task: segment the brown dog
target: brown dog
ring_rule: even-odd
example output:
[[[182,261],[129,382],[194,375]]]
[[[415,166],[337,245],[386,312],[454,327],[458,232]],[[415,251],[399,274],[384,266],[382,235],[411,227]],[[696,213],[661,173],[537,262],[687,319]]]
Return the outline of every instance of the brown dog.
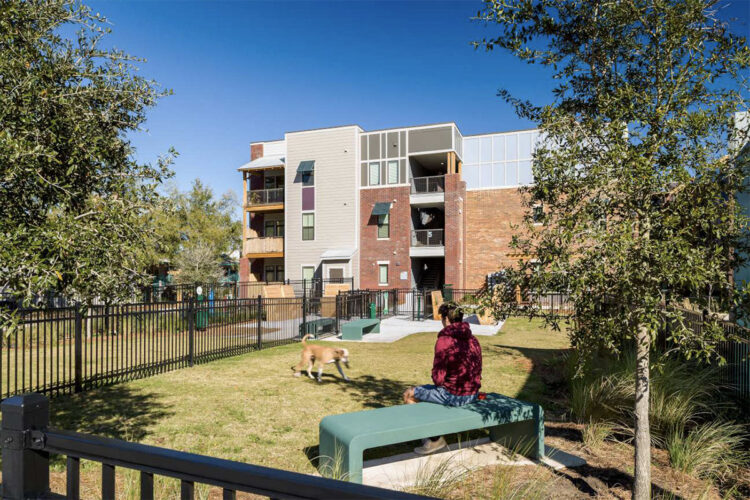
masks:
[[[349,381],[349,379],[344,373],[339,363],[342,362],[349,368],[348,358],[349,354],[348,350],[344,348],[339,349],[331,347],[309,344],[306,343],[306,339],[311,335],[307,334],[302,339],[303,350],[301,360],[296,366],[292,367],[295,376],[300,376],[303,368],[307,363],[307,374],[312,379],[314,378],[311,371],[316,361],[318,364],[317,381],[321,382],[322,371],[325,364],[335,363],[338,370],[344,380]]]

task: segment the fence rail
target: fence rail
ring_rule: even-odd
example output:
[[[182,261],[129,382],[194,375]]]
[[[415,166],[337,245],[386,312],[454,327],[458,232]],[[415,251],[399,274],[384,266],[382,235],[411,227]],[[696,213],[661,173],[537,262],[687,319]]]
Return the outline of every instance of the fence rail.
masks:
[[[444,229],[421,229],[419,230],[412,230],[411,237],[411,247],[437,246],[444,246]]]
[[[443,193],[445,190],[444,186],[445,180],[445,175],[438,175],[436,176],[432,176],[416,177],[412,179],[411,193],[414,194],[437,193]]]
[[[247,193],[246,206],[251,206],[284,203],[284,188],[274,188],[272,189],[250,190]]]
[[[228,460],[125,441],[49,428],[49,400],[38,393],[10,398],[2,403],[2,429],[3,499],[24,500],[28,498],[64,498],[75,500],[80,499],[80,459],[101,463],[101,497],[107,499],[116,498],[116,467],[140,471],[140,499],[154,499],[154,475],[180,479],[180,497],[185,500],[194,498],[196,482],[223,489],[223,498],[235,498],[237,491],[281,499],[332,499],[371,500],[385,498],[409,500],[427,497]],[[50,494],[50,454],[66,456],[66,493],[64,497]]]

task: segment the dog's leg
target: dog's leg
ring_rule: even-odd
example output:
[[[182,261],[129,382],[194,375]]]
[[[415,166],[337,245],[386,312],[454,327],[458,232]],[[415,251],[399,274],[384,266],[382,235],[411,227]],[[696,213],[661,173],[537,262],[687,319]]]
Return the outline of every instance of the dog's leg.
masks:
[[[339,361],[337,359],[335,363],[338,370],[344,380],[348,381],[350,380],[345,374],[343,371]]]
[[[309,378],[314,379],[314,377],[311,372],[311,371],[313,367],[313,362],[312,359],[308,365],[307,369],[307,373],[309,377]]]
[[[318,369],[317,380],[319,383],[322,382],[323,363],[320,363]]]

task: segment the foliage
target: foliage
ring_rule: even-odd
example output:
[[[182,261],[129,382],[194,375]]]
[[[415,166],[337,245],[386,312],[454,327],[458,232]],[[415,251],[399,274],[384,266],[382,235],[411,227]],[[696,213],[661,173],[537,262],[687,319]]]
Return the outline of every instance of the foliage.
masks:
[[[550,69],[557,83],[552,104],[537,106],[501,90],[499,95],[515,106],[521,116],[540,124],[544,139],[535,152],[533,168],[535,184],[527,190],[528,205],[543,204],[543,227],[537,231],[529,209],[526,230],[512,242],[522,255],[532,256],[507,273],[509,284],[535,290],[563,289],[576,306],[576,321],[569,330],[574,347],[582,352],[619,351],[623,339],[637,339],[638,355],[635,406],[636,427],[635,498],[644,499],[650,495],[648,418],[649,348],[666,316],[678,315],[663,306],[688,295],[711,311],[730,309],[740,300],[732,279],[734,267],[744,263],[748,246],[748,220],[734,198],[746,190],[747,161],[737,161],[732,114],[747,107],[742,73],[750,64],[750,53],[745,38],[734,34],[716,16],[717,0],[633,0],[618,2],[571,0],[488,0],[480,17],[500,32],[476,45],[507,50],[527,63],[538,63]],[[671,339],[687,357],[711,358],[724,333],[720,328],[707,329],[699,336],[684,328],[674,328]],[[496,297],[489,305],[500,315],[514,307],[514,297]]]
[[[179,270],[176,276],[177,282],[183,284],[206,283],[218,283],[224,275],[220,266],[221,261],[216,256],[212,248],[207,244],[202,242],[198,242],[183,249],[179,254],[175,264]]]
[[[672,466],[676,469],[696,477],[722,480],[740,468],[747,466],[749,457],[745,449],[746,431],[741,425],[726,422],[717,421],[704,424],[687,433],[676,431],[668,436],[666,444]]]
[[[166,261],[176,268],[182,270],[182,265],[188,263],[195,264],[195,259],[207,251],[209,255],[204,255],[202,259],[210,259],[217,262],[217,272],[219,258],[241,248],[241,223],[235,219],[235,211],[238,203],[234,194],[229,191],[217,199],[210,187],[204,185],[199,179],[195,179],[190,190],[183,193],[173,186],[160,201],[154,216],[154,244],[149,251],[146,259],[151,269]],[[177,281],[185,282],[183,277]]]
[[[28,303],[34,295],[53,289],[86,302],[99,295],[116,298],[131,295],[126,285],[136,286],[142,277],[143,252],[151,245],[149,231],[142,231],[149,223],[159,184],[169,175],[169,158],[160,158],[156,165],[140,164],[133,159],[133,148],[126,134],[140,130],[147,109],[168,92],[160,91],[154,82],[136,75],[135,59],[121,51],[102,49],[102,41],[109,32],[104,18],[74,0],[53,0],[42,2],[10,0],[0,3],[0,224],[3,243],[0,247],[0,286],[21,294]]]

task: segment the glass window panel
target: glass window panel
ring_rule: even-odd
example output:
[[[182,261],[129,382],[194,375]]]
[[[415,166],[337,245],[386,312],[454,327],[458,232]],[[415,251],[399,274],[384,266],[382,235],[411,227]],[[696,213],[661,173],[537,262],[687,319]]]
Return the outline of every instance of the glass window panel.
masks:
[[[314,172],[311,172],[307,173],[303,173],[302,176],[302,182],[303,186],[313,186],[314,184]]]
[[[492,137],[485,137],[481,138],[481,142],[480,159],[481,162],[492,162]]]
[[[388,282],[388,265],[386,264],[380,264],[379,267],[379,284],[387,284]]]
[[[398,184],[398,161],[388,161],[388,184]]]
[[[518,159],[526,159],[531,158],[532,133],[525,133],[523,134],[519,134],[518,139]]]
[[[492,187],[492,171],[491,164],[487,163],[487,164],[480,164],[481,187]]]
[[[389,214],[387,214],[378,216],[378,238],[383,238],[381,239],[389,238]]]
[[[369,185],[380,185],[380,162],[373,162],[369,164]]]
[[[518,185],[518,169],[517,162],[505,162],[505,186],[513,186]]]
[[[498,161],[504,161],[505,157],[505,136],[497,136],[492,138],[493,156],[492,160],[497,162]]]
[[[492,170],[493,186],[501,186],[505,185],[505,167],[504,163],[492,163]]]
[[[463,146],[464,146],[465,164],[470,164],[479,163],[479,141],[478,137],[473,139],[465,139]]]
[[[462,168],[462,176],[466,183],[468,188],[476,188],[480,187],[479,165],[464,165]]]
[[[302,214],[302,240],[307,241],[314,240],[314,214]]]
[[[518,148],[518,134],[512,134],[507,136],[506,137],[506,160],[517,160],[518,158],[517,148]]]
[[[524,160],[519,162],[518,161],[519,179],[519,184],[525,185],[529,184],[533,184],[533,175],[531,166],[532,162],[529,160]]]

